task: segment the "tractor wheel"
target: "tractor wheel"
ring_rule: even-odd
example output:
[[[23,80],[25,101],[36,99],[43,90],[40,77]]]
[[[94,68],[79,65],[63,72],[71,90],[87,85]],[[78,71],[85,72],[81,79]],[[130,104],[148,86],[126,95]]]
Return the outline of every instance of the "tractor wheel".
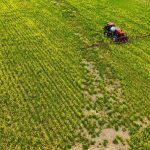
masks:
[[[107,32],[104,32],[104,35],[107,36]]]
[[[113,41],[114,43],[118,42],[118,38],[117,37],[113,37]]]

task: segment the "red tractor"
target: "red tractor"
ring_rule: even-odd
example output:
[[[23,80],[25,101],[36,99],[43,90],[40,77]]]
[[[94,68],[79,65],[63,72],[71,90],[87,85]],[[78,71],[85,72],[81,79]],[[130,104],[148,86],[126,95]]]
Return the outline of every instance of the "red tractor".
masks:
[[[128,41],[128,38],[126,34],[120,29],[116,27],[114,23],[111,22],[107,23],[107,25],[103,28],[104,30],[104,36],[105,34],[108,38],[109,37],[113,39],[113,42],[118,43],[124,43]]]

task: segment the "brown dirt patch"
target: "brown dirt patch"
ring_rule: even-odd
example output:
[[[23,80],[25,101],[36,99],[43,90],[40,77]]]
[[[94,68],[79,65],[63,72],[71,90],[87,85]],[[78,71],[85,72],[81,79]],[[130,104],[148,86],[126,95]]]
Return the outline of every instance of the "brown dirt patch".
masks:
[[[95,100],[99,97],[103,97],[103,95],[100,90],[99,85],[99,84],[100,83],[96,82],[102,80],[99,74],[99,72],[95,67],[95,63],[91,61],[89,62],[85,60],[83,60],[83,64],[84,64],[86,69],[87,69],[89,73],[88,73],[91,78],[93,79],[93,83],[91,84],[95,87],[94,88],[93,90],[97,93],[93,94],[91,94],[87,91],[84,92],[85,97],[93,101],[97,101]]]
[[[125,145],[121,144],[122,143],[116,144],[114,144],[113,141],[116,137],[117,135],[121,137],[123,137],[121,138],[125,141],[127,141],[125,140],[129,138],[129,134],[128,131],[123,132],[120,128],[118,131],[115,131],[115,130],[111,128],[106,128],[108,129],[103,129],[102,132],[99,137],[95,138],[96,143],[95,144],[95,145],[90,146],[90,150],[128,150],[128,148],[129,148],[127,143],[125,142]],[[105,140],[109,141],[108,142],[107,146],[105,148],[102,144],[102,142]]]
[[[81,143],[77,143],[70,149],[73,150],[82,150],[82,144]]]

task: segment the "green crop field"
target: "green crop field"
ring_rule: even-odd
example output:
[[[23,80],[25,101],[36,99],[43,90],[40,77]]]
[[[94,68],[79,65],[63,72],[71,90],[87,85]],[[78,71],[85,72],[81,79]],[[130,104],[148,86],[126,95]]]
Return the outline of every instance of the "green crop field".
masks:
[[[70,149],[75,150],[129,150],[150,150],[150,0],[8,0],[0,0],[0,150],[66,150]],[[103,28],[106,23],[112,21],[128,34],[129,38],[129,42],[125,44],[118,44],[112,43],[110,39],[103,35]],[[95,43],[99,43],[97,46],[89,47]]]

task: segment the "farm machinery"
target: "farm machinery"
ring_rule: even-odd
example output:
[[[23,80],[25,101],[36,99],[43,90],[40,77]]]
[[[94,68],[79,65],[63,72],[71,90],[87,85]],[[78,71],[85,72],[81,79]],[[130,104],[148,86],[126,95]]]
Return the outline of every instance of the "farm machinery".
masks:
[[[110,22],[106,24],[103,29],[104,35],[107,36],[107,37],[112,39],[112,42],[108,42],[103,40],[99,41],[98,41],[95,43],[84,48],[82,48],[82,50],[90,48],[94,48],[96,47],[103,46],[109,48],[109,44],[114,43],[122,43],[131,42],[135,40],[142,39],[150,38],[150,33],[143,35],[131,36],[129,41],[129,39],[127,35],[126,33],[125,35],[125,31],[124,33],[120,28],[116,27],[114,23]]]
[[[126,43],[128,41],[128,37],[127,36],[120,28],[116,27],[114,23],[110,22],[108,23],[107,24],[103,29],[104,31],[104,35],[105,35],[113,40],[114,43]]]

